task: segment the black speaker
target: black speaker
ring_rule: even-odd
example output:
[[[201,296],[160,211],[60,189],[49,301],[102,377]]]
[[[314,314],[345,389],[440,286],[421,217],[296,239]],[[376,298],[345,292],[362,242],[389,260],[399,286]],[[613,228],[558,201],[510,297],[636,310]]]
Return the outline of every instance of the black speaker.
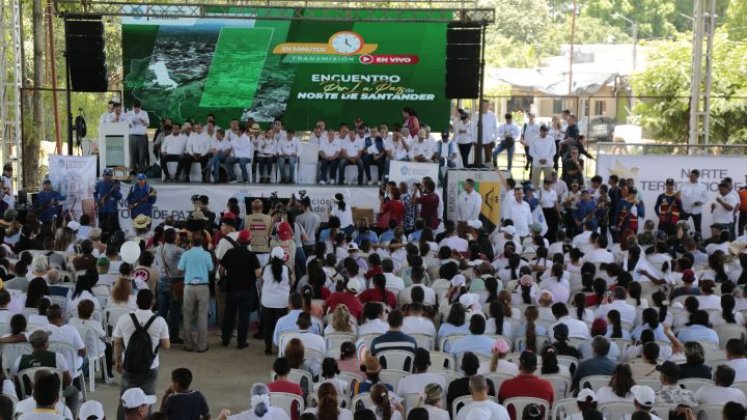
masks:
[[[66,43],[66,51],[69,67],[71,90],[79,92],[106,92],[108,88],[108,73],[106,67],[104,32],[104,27],[101,19],[88,19],[84,20],[74,19],[66,19],[65,23]]]
[[[480,62],[482,43],[482,27],[478,24],[471,23],[453,22],[448,25],[447,30],[445,87],[445,94],[448,99],[478,98],[480,85]]]

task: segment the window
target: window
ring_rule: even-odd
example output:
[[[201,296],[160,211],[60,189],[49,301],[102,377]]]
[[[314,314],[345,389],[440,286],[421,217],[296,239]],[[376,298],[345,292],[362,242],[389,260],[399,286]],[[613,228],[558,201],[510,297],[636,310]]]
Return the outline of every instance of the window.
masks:
[[[605,115],[606,113],[606,101],[595,101],[594,104],[594,115]]]
[[[553,102],[553,114],[558,114],[562,113],[563,109],[563,100],[561,99],[554,99]]]

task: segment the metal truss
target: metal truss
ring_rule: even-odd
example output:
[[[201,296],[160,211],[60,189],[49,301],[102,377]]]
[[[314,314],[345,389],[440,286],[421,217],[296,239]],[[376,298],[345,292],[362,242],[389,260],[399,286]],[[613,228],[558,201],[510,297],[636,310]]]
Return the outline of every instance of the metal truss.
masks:
[[[430,1],[424,0],[406,1],[402,0],[386,1],[378,0],[363,2],[348,2],[275,0],[273,1],[205,4],[197,3],[172,4],[166,3],[153,3],[143,4],[109,1],[53,0],[57,16],[64,17],[99,16],[126,16],[148,18],[222,18],[244,19],[248,17],[272,20],[360,21],[387,22],[470,22],[488,25],[495,21],[495,9],[470,7],[475,1],[439,0]]]
[[[19,0],[0,0],[0,31],[5,42],[0,43],[0,161],[4,163],[10,161],[14,164],[14,185],[22,186],[21,149],[21,72],[22,59],[21,44],[21,28]]]

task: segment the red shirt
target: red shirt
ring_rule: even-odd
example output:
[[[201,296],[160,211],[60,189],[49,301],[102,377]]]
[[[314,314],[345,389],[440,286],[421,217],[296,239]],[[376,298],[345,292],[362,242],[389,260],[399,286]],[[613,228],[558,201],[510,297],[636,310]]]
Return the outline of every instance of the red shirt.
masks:
[[[374,266],[368,271],[364,274],[364,277],[368,280],[372,279],[375,275],[384,273],[381,267],[382,266]]]
[[[299,396],[304,397],[303,392],[299,384],[294,383],[286,380],[277,380],[267,384],[267,386],[270,392],[281,392],[299,395]],[[299,411],[300,407],[296,407],[294,402],[294,407],[292,407],[292,419],[297,420],[299,417]]]
[[[401,226],[404,219],[405,205],[399,200],[390,199],[382,204],[380,214],[378,218],[378,227],[384,229],[389,229],[389,220],[396,220],[399,224]]]
[[[353,317],[360,320],[363,308],[360,300],[353,294],[349,292],[335,292],[326,301],[329,312],[333,312],[337,305],[341,304],[346,306]]]
[[[397,299],[395,295],[391,291],[386,291],[386,297],[382,296],[382,293],[380,289],[368,289],[362,293],[358,295],[358,299],[364,304],[370,301],[379,302],[384,302],[391,308],[397,308]]]
[[[551,383],[534,375],[519,374],[517,377],[504,381],[501,386],[498,397],[501,404],[507,399],[517,397],[533,397],[546,400],[551,407],[554,399],[554,389]],[[507,408],[512,419],[516,419],[517,415],[514,413],[513,406]],[[521,412],[517,417],[521,418]]]
[[[436,230],[440,224],[440,218],[438,214],[439,200],[438,196],[431,192],[420,197],[415,201],[422,206],[420,206],[420,218],[424,219],[429,227]]]

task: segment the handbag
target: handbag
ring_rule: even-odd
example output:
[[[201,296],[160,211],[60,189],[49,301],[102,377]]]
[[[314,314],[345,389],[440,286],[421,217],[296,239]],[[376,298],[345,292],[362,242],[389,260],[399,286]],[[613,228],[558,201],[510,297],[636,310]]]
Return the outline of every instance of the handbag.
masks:
[[[170,277],[170,290],[172,297],[176,302],[180,303],[183,301],[184,289],[185,286],[183,277]],[[167,275],[170,271],[168,265],[164,257],[164,250],[165,244],[164,244],[161,251],[160,256],[166,270]]]

